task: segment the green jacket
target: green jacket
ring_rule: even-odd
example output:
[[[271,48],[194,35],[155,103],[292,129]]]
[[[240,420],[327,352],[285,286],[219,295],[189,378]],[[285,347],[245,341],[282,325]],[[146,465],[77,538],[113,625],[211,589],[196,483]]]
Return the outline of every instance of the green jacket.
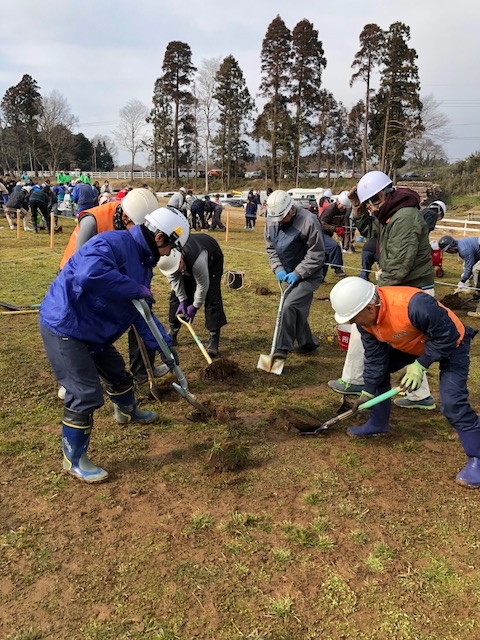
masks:
[[[419,288],[430,287],[434,284],[434,274],[431,256],[431,248],[428,237],[428,229],[424,219],[416,207],[405,207],[400,209],[390,217],[385,225],[378,225],[379,233],[379,265],[382,272],[377,283],[378,286],[399,285],[410,286]],[[367,213],[354,221],[361,234],[367,236],[371,226],[370,217]]]

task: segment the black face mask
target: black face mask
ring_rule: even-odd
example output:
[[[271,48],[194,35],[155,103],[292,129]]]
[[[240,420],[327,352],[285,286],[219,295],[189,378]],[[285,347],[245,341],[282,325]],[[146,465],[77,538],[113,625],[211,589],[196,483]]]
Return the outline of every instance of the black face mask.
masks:
[[[117,230],[126,230],[126,226],[122,219],[123,211],[121,204],[119,204],[116,209],[114,215],[114,229]]]
[[[148,246],[151,251],[156,264],[160,258],[159,250],[156,244],[155,239],[155,234],[151,231],[143,224],[141,224],[140,227],[143,235],[146,241]]]

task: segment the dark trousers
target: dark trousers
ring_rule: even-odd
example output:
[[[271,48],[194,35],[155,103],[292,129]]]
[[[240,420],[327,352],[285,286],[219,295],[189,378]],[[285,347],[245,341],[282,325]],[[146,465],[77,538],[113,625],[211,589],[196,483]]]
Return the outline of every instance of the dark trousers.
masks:
[[[50,218],[48,210],[48,206],[42,202],[38,201],[31,201],[29,205],[31,211],[32,225],[35,231],[37,231],[37,218],[39,211],[43,219],[46,227],[49,232],[50,228]]]
[[[439,363],[440,373],[439,380],[440,410],[451,426],[458,431],[480,431],[480,419],[469,403],[468,396],[467,382],[470,362],[470,343],[476,332],[471,328],[467,326],[464,341],[451,353],[450,357],[442,359]],[[377,391],[379,394],[391,388],[390,381],[390,374],[401,369],[416,360],[415,356],[390,348],[390,363],[389,370]]]
[[[76,339],[59,336],[40,324],[40,331],[47,356],[57,381],[66,389],[64,407],[78,413],[89,414],[104,404],[103,392],[100,380],[102,378],[111,392],[120,393],[132,387],[132,378],[126,370],[124,359],[113,345],[109,345],[97,353],[92,353],[87,344]]]
[[[325,264],[323,269],[325,276],[328,270],[328,266],[330,266],[335,270],[343,268],[343,258],[341,249],[339,243],[334,240],[330,235],[324,234],[325,252],[325,262],[330,264]]]

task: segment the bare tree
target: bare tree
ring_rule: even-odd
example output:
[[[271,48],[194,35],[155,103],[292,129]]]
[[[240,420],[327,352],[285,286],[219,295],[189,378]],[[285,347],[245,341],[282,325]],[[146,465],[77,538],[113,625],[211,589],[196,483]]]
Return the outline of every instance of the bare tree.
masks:
[[[49,169],[52,174],[56,172],[59,168],[59,163],[66,146],[70,146],[70,141],[66,139],[74,127],[78,122],[78,118],[72,114],[70,106],[66,98],[60,93],[55,90],[42,98],[42,108],[38,117],[39,131],[48,151],[45,158]]]
[[[205,190],[208,194],[208,168],[212,138],[212,131],[218,112],[218,104],[215,98],[216,84],[216,75],[220,66],[220,58],[212,58],[210,59],[203,59],[196,76],[194,88],[194,94],[198,103],[197,118],[197,129],[199,136],[203,143],[205,159]]]
[[[440,111],[440,106],[438,101],[436,101],[432,94],[421,97],[423,107],[422,110],[422,122],[424,130],[415,138],[408,143],[407,150],[408,157],[413,159],[418,166],[431,166],[444,163],[447,157],[442,145],[450,139],[450,131],[449,127],[450,121],[448,116]]]
[[[149,114],[148,109],[140,100],[132,99],[124,106],[119,110],[120,122],[117,128],[113,133],[115,139],[121,147],[127,150],[131,155],[131,176],[133,177],[135,158],[138,152],[143,149],[143,133],[146,126],[146,119]]]

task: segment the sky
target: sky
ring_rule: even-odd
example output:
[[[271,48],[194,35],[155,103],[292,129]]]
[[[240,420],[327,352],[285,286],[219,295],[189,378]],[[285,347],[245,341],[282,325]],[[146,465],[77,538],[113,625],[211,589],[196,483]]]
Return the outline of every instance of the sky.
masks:
[[[150,109],[155,80],[160,76],[165,49],[169,41],[178,40],[190,44],[193,65],[199,67],[203,59],[221,58],[231,54],[238,61],[251,94],[261,104],[257,97],[261,77],[260,58],[262,43],[269,24],[279,14],[291,31],[301,19],[308,19],[319,32],[327,61],[322,87],[328,90],[349,109],[364,96],[364,85],[359,81],[350,89],[351,64],[359,47],[359,35],[367,23],[374,23],[384,29],[398,20],[411,28],[410,45],[417,53],[422,95],[432,95],[439,104],[439,110],[449,117],[450,140],[443,145],[451,163],[480,150],[480,84],[479,80],[480,42],[478,35],[480,5],[473,0],[343,0],[323,3],[318,0],[240,0],[128,0],[83,0],[79,3],[68,0],[23,0],[20,9],[21,22],[15,27],[15,16],[10,16],[10,26],[5,23],[0,40],[0,100],[8,88],[18,83],[25,73],[37,80],[42,96],[58,90],[68,101],[72,112],[78,119],[77,131],[91,139],[96,135],[112,135],[119,122],[119,109],[132,99],[140,100]],[[119,148],[119,162],[128,162],[129,154]],[[28,28],[22,25],[22,20],[28,20]]]

